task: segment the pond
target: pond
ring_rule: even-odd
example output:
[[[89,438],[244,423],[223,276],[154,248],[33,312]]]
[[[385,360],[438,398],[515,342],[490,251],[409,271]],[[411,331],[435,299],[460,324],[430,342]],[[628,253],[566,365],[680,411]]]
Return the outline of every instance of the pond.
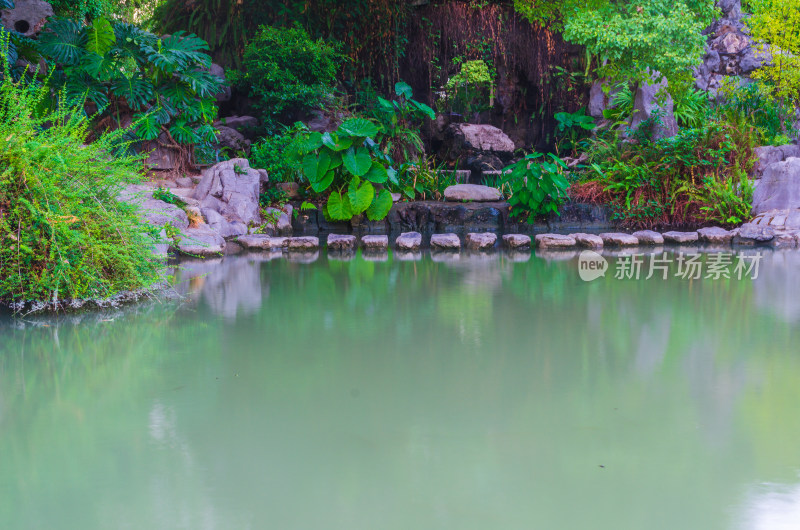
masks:
[[[184,296],[120,309],[52,318],[6,319],[0,326],[0,529],[590,529],[597,530],[712,529],[796,530],[800,515],[800,251],[764,252],[756,278],[679,278],[675,253],[666,278],[616,279],[622,258],[608,253],[609,273],[591,282],[581,280],[579,259],[573,254],[520,254],[327,257],[246,255],[182,264],[176,289]]]

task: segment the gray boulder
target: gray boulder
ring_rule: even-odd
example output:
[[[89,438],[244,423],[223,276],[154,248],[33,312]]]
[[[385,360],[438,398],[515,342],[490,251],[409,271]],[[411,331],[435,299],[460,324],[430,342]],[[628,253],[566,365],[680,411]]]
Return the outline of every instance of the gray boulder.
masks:
[[[471,184],[457,184],[446,188],[444,193],[446,201],[462,202],[462,201],[485,202],[499,201],[502,197],[501,192],[495,188],[481,185]]]
[[[576,246],[577,244],[576,240],[570,236],[558,234],[537,234],[535,238],[537,248],[545,249],[571,248]]]
[[[679,132],[673,109],[673,101],[667,90],[668,83],[666,79],[662,77],[652,83],[640,83],[634,97],[633,113],[630,122],[631,129],[637,130],[643,122],[659,114],[660,122],[653,130],[653,139],[660,139],[674,136]],[[653,79],[659,78],[661,74],[654,74]]]
[[[18,32],[27,37],[33,37],[38,34],[47,21],[47,18],[53,16],[54,12],[52,7],[48,2],[41,0],[15,0],[13,9],[3,10],[0,18],[3,26],[9,30]]]
[[[220,163],[204,171],[203,176],[195,191],[194,198],[198,200],[205,216],[211,210],[216,211],[225,221],[236,226],[237,235],[242,235],[247,232],[247,227],[251,225],[260,224],[261,220],[259,212],[259,198],[261,175],[257,170],[251,168],[247,159],[233,159]]]
[[[632,235],[637,238],[641,245],[660,245],[664,243],[664,237],[660,233],[648,230],[634,232]]]
[[[236,130],[248,140],[254,140],[259,126],[259,120],[252,116],[228,116],[214,123],[215,128],[224,127]]]
[[[663,233],[663,238],[665,242],[675,244],[684,244],[695,243],[699,241],[699,236],[697,232],[688,232],[671,231]]]
[[[177,244],[177,250],[185,254],[195,256],[213,256],[218,255],[224,252],[226,243],[223,237],[217,232],[207,225],[200,225],[199,227],[186,229],[181,232],[179,240]]]
[[[212,64],[209,70],[210,73],[222,79],[223,80],[223,84],[220,91],[215,96],[216,102],[229,102],[232,98],[232,90],[230,86],[226,82],[225,84],[226,78],[225,71],[223,67],[217,64]]]
[[[230,221],[223,216],[213,208],[206,207],[201,209],[202,216],[205,218],[207,224],[224,238],[227,238],[247,234],[248,230],[247,225],[237,220]]]
[[[446,134],[448,138],[452,141],[451,149],[459,151],[469,150],[470,151],[495,153],[501,156],[506,156],[510,157],[513,153],[515,148],[514,142],[500,129],[494,126],[486,124],[462,124],[451,124],[448,128]]]
[[[395,244],[398,250],[417,250],[421,247],[422,241],[422,237],[420,233],[416,232],[406,232],[397,237]]]
[[[234,152],[243,152],[247,154],[250,154],[251,141],[247,139],[244,135],[235,129],[227,126],[216,126],[218,133],[216,142],[219,148],[223,149],[226,148]]]
[[[531,245],[531,239],[529,236],[521,234],[506,234],[502,236],[502,239],[504,246],[510,249],[520,249],[529,248]]]
[[[361,237],[361,242],[364,248],[371,251],[384,250],[388,248],[389,241],[388,236],[384,235],[366,235]]]
[[[604,111],[613,108],[613,99],[617,92],[611,88],[606,94],[607,87],[607,83],[605,79],[599,79],[594,82],[590,88],[588,108],[588,115],[598,119],[604,119]]]
[[[329,234],[327,240],[327,246],[329,250],[354,250],[358,239],[352,235]]]
[[[317,237],[309,236],[303,236],[299,237],[292,237],[287,239],[287,246],[290,251],[313,251],[319,249],[319,240]]]
[[[175,205],[158,200],[153,197],[154,188],[143,185],[129,185],[119,194],[119,200],[135,205],[139,207],[139,214],[142,219],[153,226],[162,227],[167,224],[169,224],[178,229],[185,229],[189,227],[189,220],[185,211]]]
[[[430,241],[430,245],[432,249],[449,250],[459,250],[461,246],[460,238],[455,234],[449,233],[447,234],[432,234]]]
[[[497,236],[493,233],[470,233],[466,235],[466,247],[471,250],[485,250],[493,248],[497,240]]]
[[[604,247],[604,240],[599,236],[595,234],[579,233],[574,233],[569,235],[575,239],[577,245],[581,247],[588,248],[594,248],[596,249]]]
[[[766,168],[760,181],[754,192],[752,214],[756,215],[773,210],[791,209],[800,207],[800,158],[791,157],[784,161],[771,164]]]
[[[709,227],[705,228],[702,228],[698,230],[699,241],[703,243],[712,244],[729,244],[734,236],[732,232],[719,227]]]
[[[602,240],[605,246],[635,246],[639,244],[639,239],[629,234],[621,233],[602,233],[598,235]]]
[[[794,157],[800,157],[800,145],[794,144],[788,144],[781,146],[763,146],[754,148],[754,153],[757,159],[754,165],[752,172],[753,178],[760,179],[768,167],[775,163],[784,161],[789,158]]]

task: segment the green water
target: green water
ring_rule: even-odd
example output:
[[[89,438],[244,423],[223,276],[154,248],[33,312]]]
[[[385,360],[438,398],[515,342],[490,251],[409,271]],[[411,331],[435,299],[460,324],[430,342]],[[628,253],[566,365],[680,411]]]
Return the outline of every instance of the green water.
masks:
[[[55,320],[38,318],[0,324],[0,529],[404,529],[500,529],[591,530],[718,529],[779,530],[800,527],[800,252],[767,253],[756,281],[616,280],[610,275],[590,284],[579,280],[576,259],[511,258],[504,255],[436,261],[426,255],[419,261],[318,260],[311,263],[248,256],[184,266],[181,299]]]

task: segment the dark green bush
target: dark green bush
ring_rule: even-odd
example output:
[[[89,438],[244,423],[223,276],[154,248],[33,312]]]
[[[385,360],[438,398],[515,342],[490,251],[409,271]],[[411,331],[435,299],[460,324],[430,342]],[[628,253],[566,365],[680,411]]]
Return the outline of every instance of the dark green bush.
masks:
[[[163,263],[152,254],[153,230],[141,223],[137,217],[135,207],[116,200],[124,185],[141,179],[141,161],[136,158],[111,156],[119,147],[125,131],[101,135],[88,145],[89,122],[78,108],[64,106],[36,115],[50,97],[49,89],[29,84],[25,80],[14,82],[6,69],[0,87],[0,301],[53,301],[109,297],[122,291],[148,288],[163,279]]]
[[[232,76],[235,83],[247,91],[255,99],[267,122],[278,120],[298,111],[307,110],[321,104],[332,90],[341,57],[335,47],[321,40],[312,40],[304,29],[262,26],[244,50],[243,69]]]
[[[277,134],[265,136],[257,141],[252,147],[249,159],[252,167],[268,170],[270,182],[294,182],[299,181],[301,166],[291,154],[296,150],[298,141],[294,138],[301,129],[297,127],[287,128],[283,127]]]

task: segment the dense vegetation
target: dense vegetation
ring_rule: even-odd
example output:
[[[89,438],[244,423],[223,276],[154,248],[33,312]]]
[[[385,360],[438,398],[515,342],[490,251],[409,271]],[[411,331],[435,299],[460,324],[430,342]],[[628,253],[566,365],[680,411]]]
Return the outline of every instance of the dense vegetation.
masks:
[[[50,93],[47,85],[39,86],[22,80],[15,83],[6,67],[0,87],[0,300],[25,302],[35,300],[57,303],[63,300],[107,297],[126,291],[148,288],[162,279],[162,262],[153,256],[154,234],[138,220],[135,207],[116,199],[124,184],[142,179],[137,159],[120,154],[124,131],[97,135],[90,130],[91,122],[76,108],[63,105],[47,110]],[[92,133],[94,142],[86,143]]]

